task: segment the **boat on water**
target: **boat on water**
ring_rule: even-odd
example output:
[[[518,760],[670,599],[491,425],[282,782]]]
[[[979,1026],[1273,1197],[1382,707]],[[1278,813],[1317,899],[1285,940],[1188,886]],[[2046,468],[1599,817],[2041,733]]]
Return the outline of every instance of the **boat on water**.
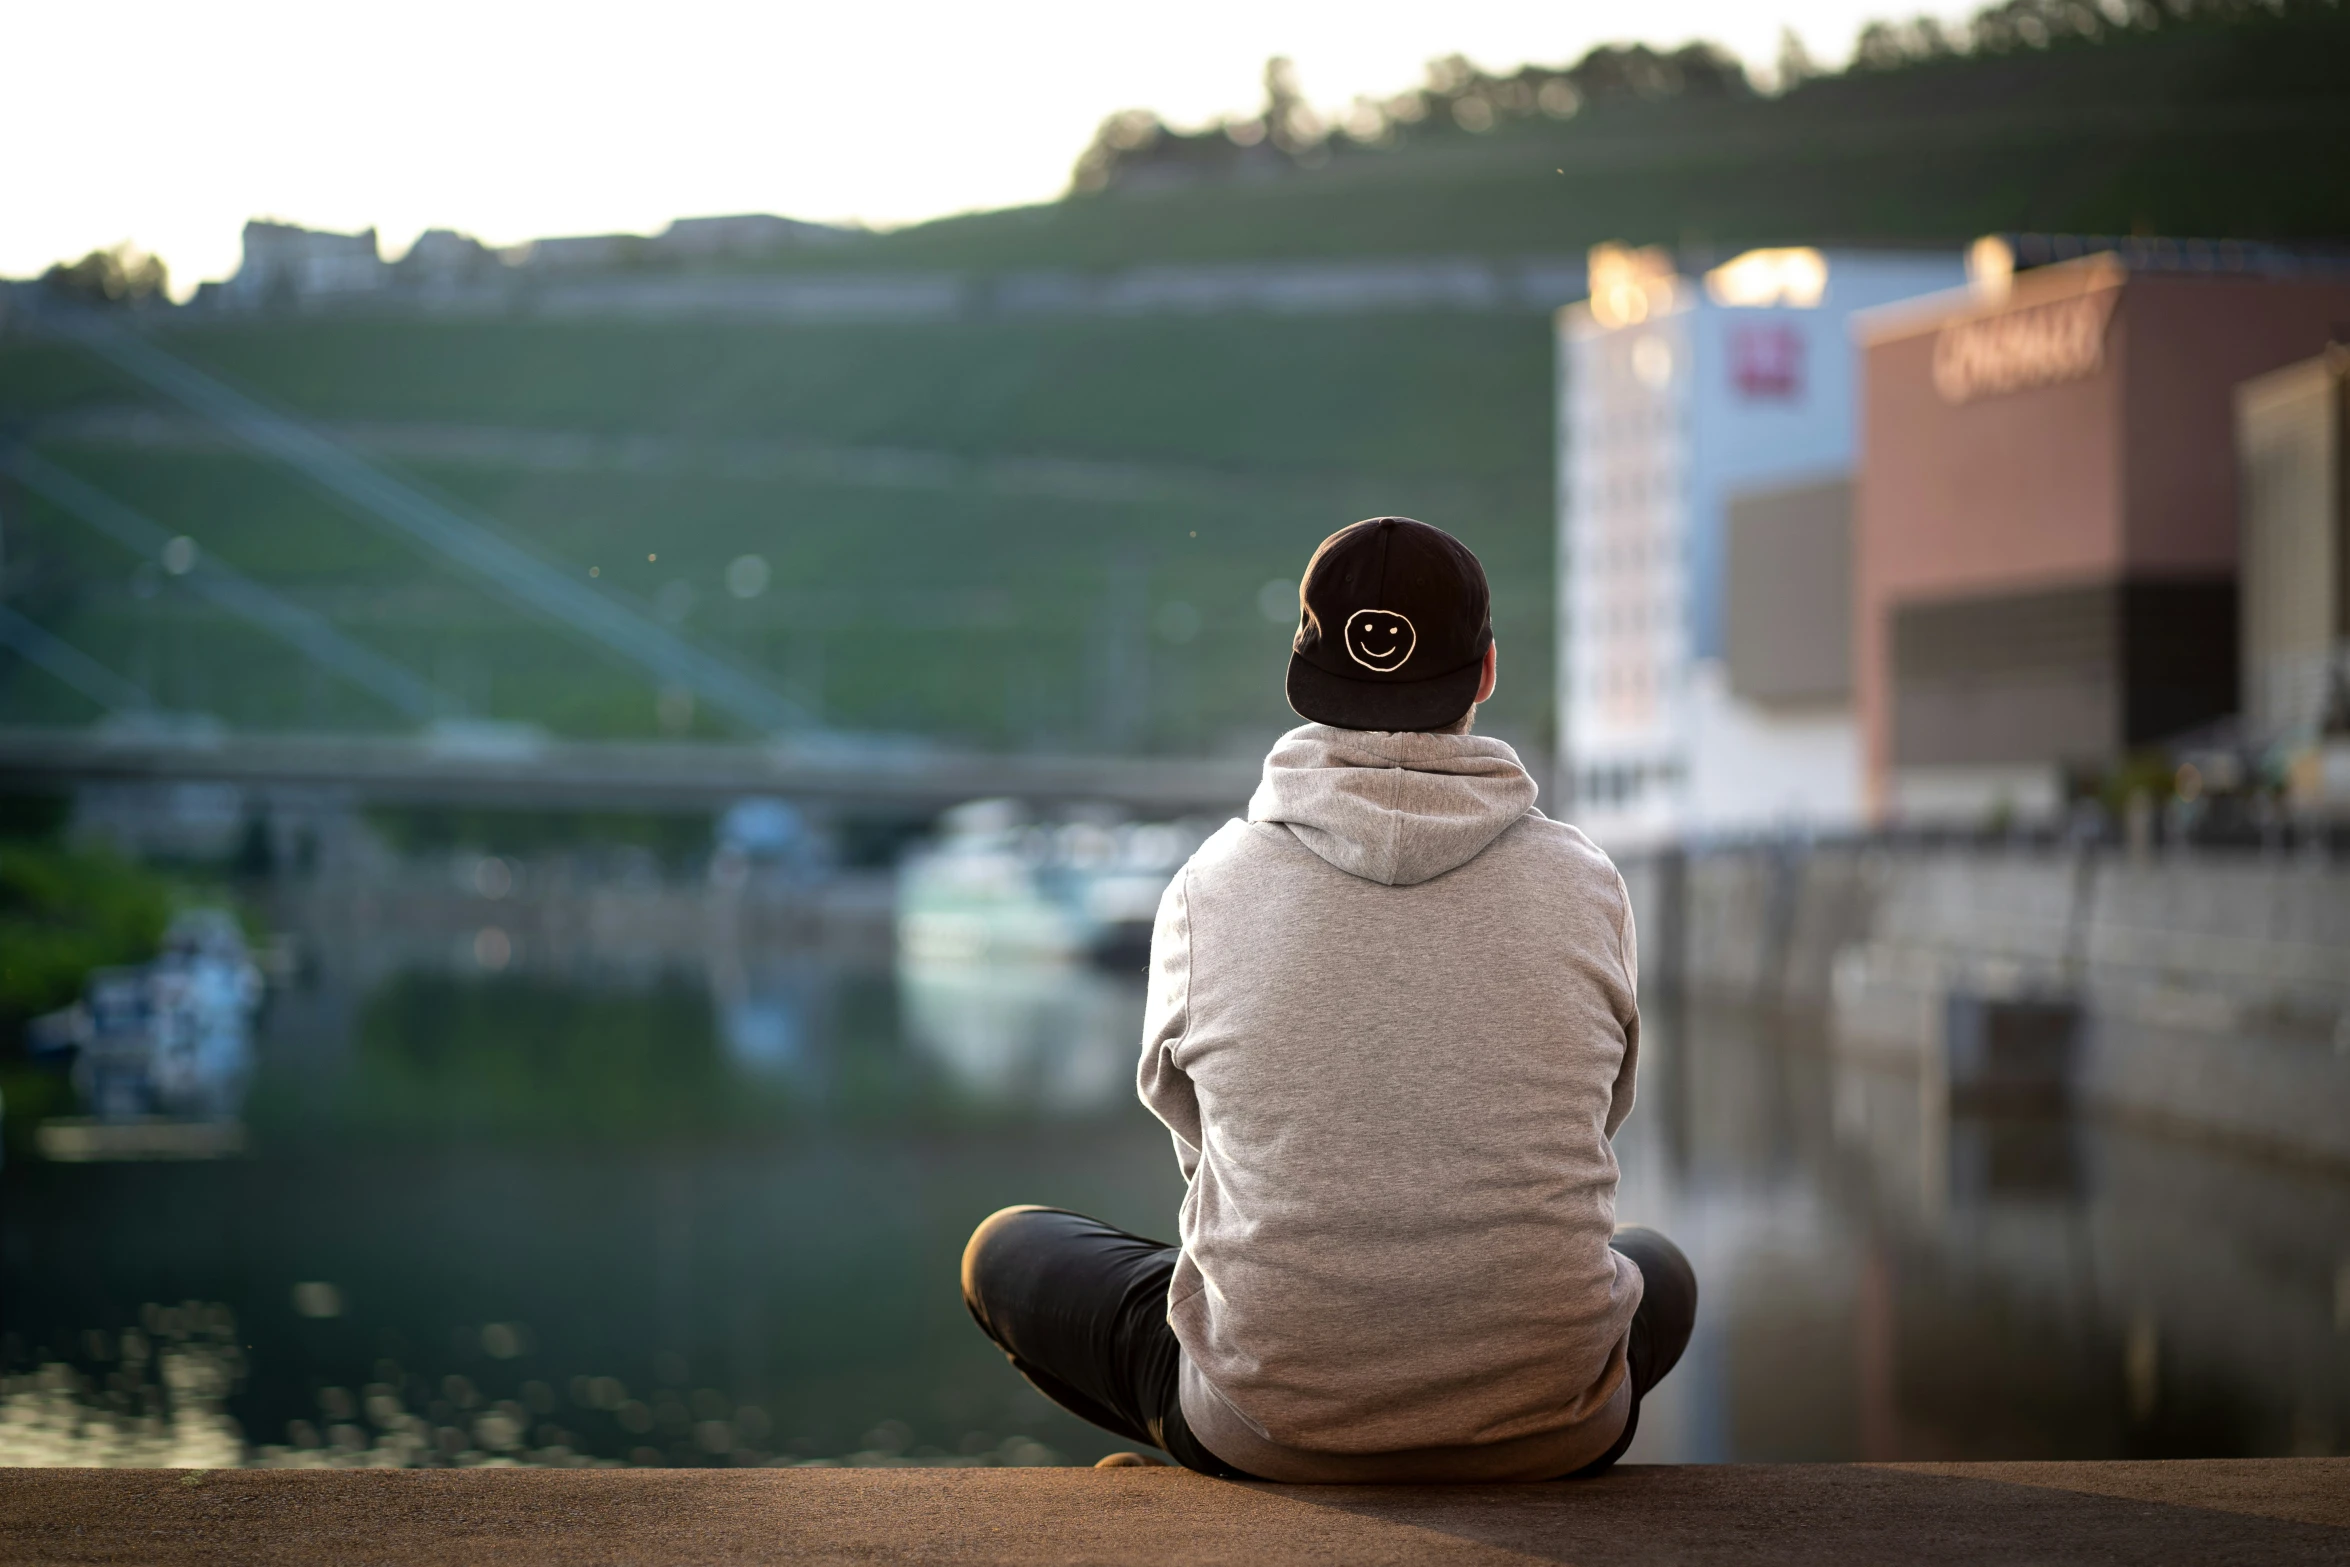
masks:
[[[1135,823],[1078,814],[1059,821],[1034,821],[1017,801],[992,799],[972,802],[945,813],[938,839],[904,859],[899,872],[897,926],[900,959],[927,964],[963,964],[1005,960],[1056,962],[1094,961],[1119,969],[1145,962],[1157,904],[1171,876],[1213,829],[1203,822]]]
[[[1022,1103],[1047,1113],[1088,1114],[1129,1095],[1141,979],[1158,904],[1170,879],[1213,827],[1205,822],[1138,823],[1080,810],[1057,820],[1036,820],[1014,800],[980,800],[946,813],[938,837],[900,863],[897,911],[899,992],[912,1039],[966,1094],[985,1103]]]
[[[29,1041],[35,1059],[70,1058],[72,1083],[87,1114],[44,1122],[35,1135],[49,1157],[71,1159],[219,1156],[243,1147],[239,1117],[252,1064],[252,1030],[264,993],[262,977],[235,917],[223,909],[184,910],[168,927],[161,954],[147,964],[94,970],[77,1004],[33,1021]]]

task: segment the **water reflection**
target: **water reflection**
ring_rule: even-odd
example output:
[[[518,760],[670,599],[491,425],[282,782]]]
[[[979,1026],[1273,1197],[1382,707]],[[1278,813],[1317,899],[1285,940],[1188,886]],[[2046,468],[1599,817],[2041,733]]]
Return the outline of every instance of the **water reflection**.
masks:
[[[1132,1097],[1143,989],[1141,976],[1111,976],[1091,967],[1037,960],[983,964],[908,958],[898,965],[898,980],[909,1039],[975,1101],[997,1106],[1032,1106],[1056,1114],[1099,1112]]]
[[[819,1088],[810,1029],[805,1016],[806,990],[788,976],[763,973],[755,983],[745,974],[738,983],[713,985],[719,996],[723,1038],[731,1063],[746,1076]]]
[[[822,909],[712,884],[562,891],[543,867],[517,868],[494,902],[516,956],[493,973],[452,939],[485,923],[479,875],[382,898],[368,917],[320,918],[306,983],[272,1001],[249,1102],[250,1155],[195,1165],[14,1163],[5,1169],[2,1461],[359,1463],[992,1463],[1092,1458],[1118,1444],[1043,1403],[970,1329],[954,1287],[954,1258],[976,1219],[1010,1201],[1061,1203],[1147,1233],[1169,1233],[1182,1190],[1162,1131],[1131,1102],[1140,979],[1076,963],[898,961],[885,897],[836,887]],[[2350,1181],[2093,1119],[1953,1116],[1909,1067],[1835,1055],[1804,1019],[1651,1005],[1640,1107],[1622,1138],[1624,1219],[1660,1225],[1688,1247],[1707,1291],[1690,1357],[1649,1406],[1635,1456],[1651,1460],[2093,1456],[2341,1451],[2350,1432]],[[139,1301],[221,1302],[182,1310],[179,1339],[148,1325]],[[215,1339],[216,1370],[174,1383]],[[241,1350],[201,1327],[218,1308]]]
[[[1808,1019],[1654,1006],[1648,1022],[1657,1045],[1638,1114],[1622,1141],[1625,1218],[1662,1225],[1684,1240],[1709,1291],[1689,1359],[1645,1415],[1635,1455],[1654,1459],[2075,1458],[2341,1452],[2350,1433],[2350,1322],[2339,1281],[2350,1246],[2350,1180],[2116,1122],[2059,1116],[1952,1115],[1914,1071],[1819,1049],[1824,1030]]]
[[[224,1405],[240,1379],[243,1357],[235,1338],[235,1316],[225,1306],[193,1302],[170,1309],[150,1304],[141,1315],[146,1330],[134,1326],[117,1335],[98,1329],[85,1330],[78,1346],[91,1367],[84,1371],[65,1361],[49,1360],[34,1370],[0,1379],[0,1466],[207,1468],[238,1465],[246,1456],[241,1430]]]

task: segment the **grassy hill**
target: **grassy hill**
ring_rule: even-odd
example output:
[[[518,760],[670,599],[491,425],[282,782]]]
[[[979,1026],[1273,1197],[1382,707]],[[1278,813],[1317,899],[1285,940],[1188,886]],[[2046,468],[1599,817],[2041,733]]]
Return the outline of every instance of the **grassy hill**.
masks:
[[[671,438],[679,457],[660,473],[486,459],[402,462],[408,474],[611,590],[650,603],[668,588],[685,630],[761,664],[838,724],[920,730],[989,745],[1195,747],[1280,722],[1281,626],[1259,610],[1262,585],[1296,573],[1316,539],[1357,516],[1393,509],[1440,519],[1474,544],[1494,569],[1512,661],[1510,721],[1538,725],[1547,690],[1549,355],[1541,323],[1506,317],[821,327],[321,320],[194,327],[160,334],[165,346],[249,390],[326,423]],[[45,454],[491,712],[585,733],[651,733],[652,688],[370,530],[298,480],[239,453],[77,437],[71,414],[146,400],[69,348],[27,343],[0,352],[0,416],[32,427]],[[167,700],[255,725],[385,721],[179,594],[103,540],[27,493],[13,507],[18,605]],[[753,450],[907,454],[874,472],[730,474],[727,453]],[[77,699],[21,670],[0,691],[0,718],[70,720]],[[747,602],[724,591],[725,565],[748,552],[772,564],[772,586]]]
[[[1256,743],[1288,717],[1277,687],[1286,629],[1259,610],[1264,584],[1293,578],[1315,539],[1359,515],[1405,511],[1454,529],[1487,560],[1506,657],[1492,728],[1546,743],[1551,631],[1549,323],[1529,313],[814,326],[321,317],[191,320],[159,328],[159,342],[256,395],[313,418],[611,592],[664,609],[686,633],[756,664],[837,725],[921,731],[980,745],[1172,750]],[[2280,239],[2349,234],[2350,20],[2334,5],[2088,41],[1852,71],[1783,94],[1594,99],[1568,120],[1502,116],[1482,135],[1438,115],[1389,147],[1330,143],[1265,177],[1111,188],[1039,208],[963,217],[758,265],[832,270],[999,269],[1328,255],[1563,254],[1610,237],[1727,248],[1770,241],[1958,242],[1984,230],[2147,231]],[[15,436],[489,713],[583,734],[656,733],[656,696],[645,677],[514,611],[284,472],[181,432],[101,427],[94,414],[152,406],[149,396],[74,350],[19,334],[0,337],[0,437]],[[175,705],[255,726],[378,727],[394,720],[33,497],[0,484],[9,603]],[[0,662],[0,723],[85,722],[92,707],[22,662]],[[748,552],[772,563],[772,585],[747,601],[725,591],[726,563]]]

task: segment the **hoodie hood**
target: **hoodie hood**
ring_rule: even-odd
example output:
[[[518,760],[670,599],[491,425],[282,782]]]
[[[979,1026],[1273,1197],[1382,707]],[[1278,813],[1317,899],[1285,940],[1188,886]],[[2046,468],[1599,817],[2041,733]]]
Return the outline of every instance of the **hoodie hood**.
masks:
[[[1269,754],[1247,812],[1250,821],[1285,825],[1314,854],[1348,874],[1388,886],[1408,886],[1436,878],[1472,860],[1533,807],[1538,789],[1511,747],[1492,737],[1415,732],[1357,731],[1309,723],[1284,734]]]

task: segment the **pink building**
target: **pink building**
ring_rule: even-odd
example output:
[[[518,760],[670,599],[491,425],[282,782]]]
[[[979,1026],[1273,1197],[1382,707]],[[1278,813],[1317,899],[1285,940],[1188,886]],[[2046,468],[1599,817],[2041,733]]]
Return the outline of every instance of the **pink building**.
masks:
[[[2238,382],[2313,354],[2350,329],[2350,280],[2138,269],[2101,254],[1864,315],[1861,456],[1854,501],[1854,663],[1869,809],[1878,820],[1976,819],[2004,807],[2032,815],[2055,809],[2069,775],[2084,778],[2126,754],[2222,718],[2237,707],[2237,487],[2232,398]]]

